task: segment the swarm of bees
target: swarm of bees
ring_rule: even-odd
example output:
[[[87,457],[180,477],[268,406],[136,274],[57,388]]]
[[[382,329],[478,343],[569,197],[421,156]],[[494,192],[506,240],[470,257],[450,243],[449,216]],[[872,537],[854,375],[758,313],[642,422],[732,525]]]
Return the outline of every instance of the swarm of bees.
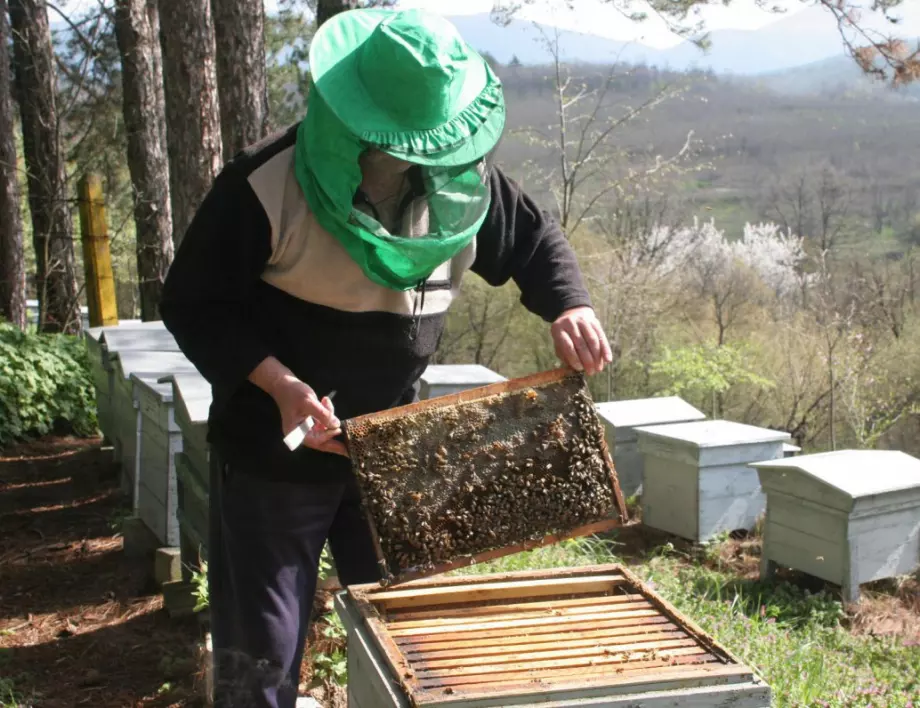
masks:
[[[562,532],[608,517],[615,502],[608,457],[603,454],[603,429],[581,374],[574,374],[543,386],[505,393],[447,407],[425,409],[403,416],[378,419],[349,434],[350,453],[388,571],[392,576],[411,571],[425,571],[461,558]]]

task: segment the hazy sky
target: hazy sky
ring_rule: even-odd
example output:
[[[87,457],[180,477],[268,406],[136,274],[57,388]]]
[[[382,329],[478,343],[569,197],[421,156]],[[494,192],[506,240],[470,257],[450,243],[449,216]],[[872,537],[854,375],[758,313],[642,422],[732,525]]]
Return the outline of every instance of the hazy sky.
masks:
[[[622,41],[636,41],[657,47],[671,46],[681,41],[655,16],[642,23],[632,23],[602,0],[573,0],[575,12],[567,9],[565,0],[535,0],[532,4],[525,5],[519,16],[523,19],[556,25],[561,28],[599,35]],[[704,8],[701,13],[709,29],[755,29],[793,15],[807,27],[821,25],[833,27],[833,19],[828,11],[810,8],[800,0],[772,0],[772,4],[785,8],[786,12],[778,15],[759,9],[753,0],[734,0],[728,9],[718,4]],[[492,9],[493,0],[398,0],[402,7],[423,7],[445,15],[485,13]],[[906,0],[895,13],[904,19],[895,32],[899,37],[920,37],[920,0]],[[62,4],[70,11],[96,5],[99,0],[63,0]],[[871,13],[866,13],[872,20],[871,27],[884,28],[886,24]],[[273,12],[277,7],[277,0],[265,0],[266,11]],[[864,7],[871,5],[872,0],[854,0],[854,4]],[[52,24],[57,24],[55,15],[51,13]],[[641,1],[635,3],[637,9],[641,9]]]

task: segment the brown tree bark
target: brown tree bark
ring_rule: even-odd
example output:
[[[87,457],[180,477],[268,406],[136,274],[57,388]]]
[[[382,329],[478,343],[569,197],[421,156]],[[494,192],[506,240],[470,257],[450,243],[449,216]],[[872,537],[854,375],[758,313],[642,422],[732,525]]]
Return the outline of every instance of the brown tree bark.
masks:
[[[219,171],[222,163],[221,135],[216,73],[214,30],[209,0],[159,0],[165,95],[167,135],[174,244],[177,249],[196,211]]]
[[[218,90],[220,110],[222,141],[224,159],[229,160],[241,149],[258,141],[266,135],[269,115],[266,76],[266,59],[264,29],[264,9],[262,0],[211,0],[215,28]]]
[[[24,330],[26,323],[25,271],[23,251],[23,235],[20,211],[20,197],[13,111],[11,76],[11,66],[8,48],[10,33],[6,0],[0,0],[0,317]]]
[[[348,10],[357,8],[359,4],[358,0],[317,0],[316,23],[317,27],[321,26],[326,20],[339,13]]]
[[[72,216],[66,190],[65,162],[61,142],[55,98],[55,77],[50,28],[45,0],[9,0],[14,53],[14,65],[20,111],[33,235],[37,266],[36,283],[38,289],[40,330],[50,332],[78,332],[81,326],[75,274]]]
[[[166,116],[163,86],[158,10],[155,0],[116,0],[115,29],[122,65],[123,111],[127,134],[127,154],[134,195],[134,214],[137,238],[137,263],[141,316],[146,321],[159,319],[158,307],[164,280],[173,257],[172,226],[169,181],[169,166],[166,143]]]

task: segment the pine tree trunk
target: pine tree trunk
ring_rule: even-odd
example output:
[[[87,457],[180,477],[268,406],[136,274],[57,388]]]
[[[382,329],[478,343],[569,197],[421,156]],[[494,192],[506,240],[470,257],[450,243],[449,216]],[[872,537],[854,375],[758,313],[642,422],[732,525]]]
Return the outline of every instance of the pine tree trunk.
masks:
[[[10,33],[6,0],[0,0],[0,317],[24,330],[26,324],[25,271],[23,248],[23,234],[20,213],[20,202],[12,95],[10,58],[8,52]]]
[[[159,319],[158,305],[164,280],[173,257],[172,228],[169,181],[169,167],[166,144],[165,115],[158,13],[155,0],[116,0],[115,28],[122,65],[123,111],[127,134],[128,162],[134,193],[134,214],[137,238],[137,269],[139,285],[141,317],[146,321]]]
[[[269,118],[266,76],[263,0],[212,0],[216,43],[217,72],[223,152],[224,159],[229,160],[241,149],[258,141],[266,135]]]
[[[327,20],[338,13],[358,7],[358,0],[317,0],[316,23],[317,28]]]
[[[45,0],[9,0],[14,53],[14,66],[20,111],[37,269],[36,280],[39,302],[39,323],[41,331],[56,332],[78,332],[81,326],[75,275],[72,216],[67,198],[65,164],[58,124],[55,96],[55,75],[49,22]]]
[[[166,115],[174,246],[178,247],[195,213],[219,171],[222,163],[221,136],[216,77],[214,32],[209,0],[159,0]]]

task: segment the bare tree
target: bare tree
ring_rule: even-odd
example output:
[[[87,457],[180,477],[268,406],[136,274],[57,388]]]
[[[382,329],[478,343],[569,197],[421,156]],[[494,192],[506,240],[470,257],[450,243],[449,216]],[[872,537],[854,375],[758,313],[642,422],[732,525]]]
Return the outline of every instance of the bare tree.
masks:
[[[627,125],[681,91],[675,86],[666,86],[654,92],[637,105],[618,106],[614,102],[616,82],[622,75],[623,68],[614,65],[595,88],[589,88],[587,80],[576,82],[561,56],[559,29],[549,36],[540,28],[544,45],[552,61],[552,83],[557,122],[547,131],[531,128],[521,131],[531,143],[549,151],[555,156],[558,166],[543,177],[555,197],[560,223],[565,233],[571,237],[586,220],[600,213],[629,187],[641,182],[648,184],[655,179],[678,170],[693,151],[693,131],[689,132],[685,141],[673,154],[666,158],[659,156],[638,164],[624,150],[615,148],[613,138]]]
[[[9,5],[14,51],[14,65],[20,111],[37,269],[36,280],[39,298],[39,326],[42,331],[77,332],[81,326],[75,273],[72,218],[66,191],[65,161],[62,148],[55,95],[54,59],[46,3],[42,0],[10,0]]]
[[[137,270],[139,285],[141,317],[146,321],[159,319],[158,307],[164,280],[173,257],[172,226],[169,181],[169,167],[166,142],[166,121],[161,52],[159,40],[159,15],[156,0],[116,0],[115,27],[122,67],[123,111],[127,134],[127,157],[133,188],[137,249]]]
[[[229,160],[241,149],[256,142],[266,135],[269,116],[266,76],[265,23],[263,0],[211,0],[214,19],[217,53],[217,75],[224,157]]]
[[[20,196],[11,82],[11,65],[8,50],[10,35],[6,0],[0,0],[0,316],[21,329],[26,326],[25,271],[23,247],[23,233],[20,212]]]
[[[209,0],[159,0],[165,95],[167,135],[174,244],[178,247],[200,204],[222,166],[222,148],[216,72],[214,30]]]

